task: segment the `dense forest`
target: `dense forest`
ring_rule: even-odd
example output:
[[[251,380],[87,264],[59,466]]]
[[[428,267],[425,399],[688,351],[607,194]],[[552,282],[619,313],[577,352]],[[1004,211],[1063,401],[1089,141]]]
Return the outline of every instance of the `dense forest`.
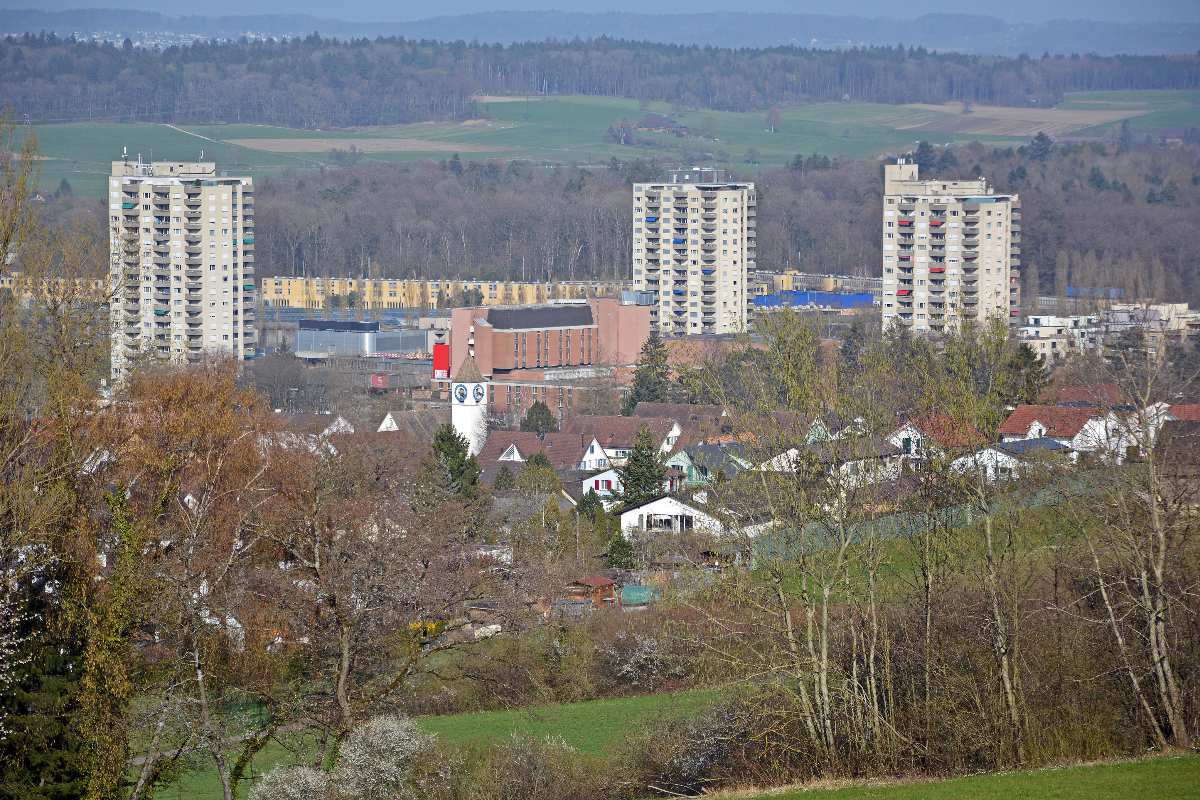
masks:
[[[614,162],[604,169],[542,168],[519,162],[465,162],[452,158],[441,163],[389,165],[376,162],[315,173],[290,173],[258,181],[258,274],[357,275],[434,278],[455,277],[540,280],[627,277],[630,252],[630,182],[662,178],[663,166],[650,161]],[[949,177],[987,176],[999,190],[1019,192],[1024,212],[1021,248],[1026,292],[1056,293],[1071,285],[1123,287],[1129,294],[1176,297],[1200,304],[1200,162],[1197,148],[1119,144],[1055,144],[1044,141],[1021,148],[996,149],[973,145],[947,150],[922,146],[916,156],[926,171]],[[876,275],[880,264],[881,167],[876,161],[835,161],[820,156],[797,157],[789,168],[743,175],[758,184],[758,267],[765,270],[798,269],[809,272]],[[50,212],[64,218],[91,208],[91,200],[62,198],[50,204]]]
[[[1200,24],[1147,20],[1134,23],[1071,18],[1042,22],[1011,22],[983,14],[933,13],[906,20],[890,14],[870,18],[856,8],[853,16],[796,13],[726,12],[667,13],[530,11],[491,11],[398,22],[368,22],[323,18],[300,13],[227,16],[173,16],[152,12],[130,13],[116,9],[79,9],[57,11],[9,9],[0,19],[0,33],[46,32],[119,41],[125,33],[174,43],[195,36],[236,40],[251,30],[258,36],[293,38],[313,33],[336,38],[391,36],[449,41],[461,40],[500,43],[606,37],[673,44],[738,48],[783,46],[801,42],[818,47],[843,47],[851,44],[924,46],[943,51],[1017,56],[1022,53],[1167,54],[1192,52],[1200,35]],[[340,9],[323,9],[323,13],[336,13]]]
[[[1014,59],[885,47],[821,51],[787,47],[739,50],[604,39],[500,45],[381,38],[340,41],[313,36],[288,41],[203,43],[160,50],[78,41],[45,34],[0,39],[0,101],[36,121],[97,120],[101,119],[176,122],[252,122],[311,128],[407,123],[421,120],[470,118],[478,113],[471,99],[476,94],[577,94],[627,97],[734,111],[761,109],[777,104],[848,98],[883,103],[964,101],[1005,105],[1052,104],[1070,90],[1179,89],[1200,87],[1200,56],[1052,56]]]

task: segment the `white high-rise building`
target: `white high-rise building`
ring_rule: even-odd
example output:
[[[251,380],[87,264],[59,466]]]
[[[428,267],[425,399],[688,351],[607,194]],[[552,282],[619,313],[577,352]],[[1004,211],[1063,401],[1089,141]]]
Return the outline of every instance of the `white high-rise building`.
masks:
[[[957,329],[962,320],[970,318],[982,323],[997,317],[1012,321],[1020,315],[1019,255],[1020,211],[1018,195],[995,193],[983,178],[966,181],[919,179],[917,165],[903,160],[885,166],[882,235],[882,318],[884,330],[897,323],[918,331],[946,332]]]
[[[111,367],[114,380],[122,380],[135,360],[143,358],[181,364],[200,360],[206,353],[241,359],[252,358],[256,351],[254,256],[254,204],[251,178],[219,176],[214,163],[143,162],[113,161],[109,185],[111,303]]]
[[[632,263],[634,288],[654,293],[650,327],[664,336],[734,333],[746,330],[750,295],[748,289],[748,272],[754,269],[756,250],[756,199],[754,183],[724,182],[714,170],[698,170],[673,174],[671,182],[633,184]]]

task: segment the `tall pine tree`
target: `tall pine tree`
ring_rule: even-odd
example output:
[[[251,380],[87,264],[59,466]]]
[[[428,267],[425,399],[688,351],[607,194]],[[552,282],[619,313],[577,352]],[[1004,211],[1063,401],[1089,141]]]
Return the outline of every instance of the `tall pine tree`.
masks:
[[[533,432],[543,435],[548,432],[558,431],[557,422],[547,405],[539,400],[532,404],[520,424],[520,431]]]
[[[621,499],[624,507],[628,508],[662,495],[662,486],[666,470],[652,436],[646,427],[642,427],[635,437],[632,449],[624,465],[617,469],[622,488]]]
[[[13,681],[0,696],[0,714],[3,718],[5,733],[0,736],[0,797],[24,800],[64,800],[83,796],[87,787],[88,756],[74,730],[72,715],[82,669],[84,642],[80,635],[63,635],[50,618],[56,614],[59,594],[46,592],[44,577],[38,576],[22,585],[23,607],[17,624],[22,644],[14,656]]]
[[[432,448],[434,457],[444,475],[448,487],[455,493],[466,496],[473,496],[479,484],[480,468],[475,458],[469,454],[469,445],[465,438],[458,434],[451,424],[443,424],[435,432]]]
[[[652,331],[650,336],[642,347],[638,360],[631,389],[625,399],[622,411],[624,415],[631,415],[639,402],[666,402],[669,383],[669,369],[666,347],[657,333]]]

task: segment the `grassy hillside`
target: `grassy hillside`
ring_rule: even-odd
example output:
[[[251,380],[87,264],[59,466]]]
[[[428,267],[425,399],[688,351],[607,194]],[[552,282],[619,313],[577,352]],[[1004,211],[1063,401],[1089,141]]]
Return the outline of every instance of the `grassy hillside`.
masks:
[[[691,691],[672,694],[659,694],[512,710],[493,711],[420,718],[418,724],[444,742],[463,745],[483,744],[503,739],[516,732],[540,738],[551,737],[560,738],[580,751],[598,754],[618,744],[623,736],[649,721],[672,715],[697,714],[712,698],[714,693],[707,691]],[[165,799],[214,800],[221,796],[220,785],[207,760],[196,756],[194,769],[185,774],[174,784],[155,795]],[[312,752],[313,742],[305,737],[284,738],[283,742],[269,744],[254,761],[254,775],[260,775],[280,763],[290,763]]]
[[[654,157],[664,161],[719,163],[743,168],[782,164],[800,152],[859,158],[908,149],[920,138],[940,143],[976,140],[1001,143],[1023,142],[1041,129],[1057,136],[1106,136],[1126,118],[1136,130],[1200,126],[1200,92],[1081,92],[1054,109],[977,107],[921,105],[895,106],[865,103],[821,103],[781,109],[775,132],[769,132],[765,113],[672,110],[668,105],[605,97],[480,98],[485,118],[464,123],[426,123],[347,130],[313,131],[254,125],[169,126],[145,123],[73,123],[35,126],[44,160],[40,163],[43,185],[52,189],[65,177],[77,193],[99,194],[111,160],[120,158],[123,147],[148,159],[215,159],[226,171],[263,175],[289,167],[308,168],[334,161],[330,151],[357,149],[361,158],[385,161],[443,158],[458,152],[462,158],[515,158],[556,163],[600,163],[612,158]],[[686,135],[638,130],[636,145],[620,145],[605,138],[606,129],[622,120],[638,123],[649,111],[667,115],[686,128]]]
[[[818,789],[777,792],[755,796],[737,795],[738,800],[1129,800],[1186,800],[1200,797],[1200,757],[1192,756],[1157,758],[1134,762],[1047,769],[1030,772],[982,775],[942,781],[855,787],[827,790]]]

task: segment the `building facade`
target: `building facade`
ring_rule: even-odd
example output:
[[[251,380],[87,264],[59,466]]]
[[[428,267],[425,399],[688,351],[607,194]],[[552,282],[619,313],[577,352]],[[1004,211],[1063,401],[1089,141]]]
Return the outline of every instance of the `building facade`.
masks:
[[[183,364],[198,361],[206,354],[217,354],[241,360],[253,357],[256,351],[254,256],[254,198],[251,178],[219,176],[214,163],[145,162],[113,161],[109,182],[111,367],[114,380],[121,380],[138,357]]]
[[[754,183],[725,183],[714,171],[699,171],[675,174],[667,183],[639,183],[633,185],[632,234],[632,266],[634,287],[654,294],[650,325],[662,336],[729,333],[746,331],[750,297],[747,274],[754,269],[756,253],[756,196]]]
[[[631,286],[626,281],[561,281],[549,283],[506,281],[395,279],[370,278],[271,277],[263,279],[261,289],[264,306],[284,308],[323,309],[328,307],[359,308],[372,310],[427,309],[468,306],[528,305],[553,301],[617,295]]]
[[[1020,315],[1019,269],[1020,215],[1018,195],[995,193],[984,179],[957,181],[919,178],[917,165],[904,160],[886,165],[882,228],[882,318],[884,329],[899,323],[916,331],[948,332],[957,329],[965,318],[981,322],[996,318],[1011,319]]]
[[[451,313],[450,350],[451,374],[456,374],[469,357],[486,380],[488,409],[493,418],[519,419],[534,402],[544,402],[555,416],[562,420],[580,399],[602,397],[617,405],[633,364],[650,333],[650,306],[608,298],[593,298],[586,301],[570,301],[528,306],[455,308]]]
[[[596,366],[620,366],[634,363],[649,334],[650,307],[620,302],[614,298],[596,298],[583,302],[569,302],[527,306],[458,308],[452,311],[450,341],[452,374],[471,354],[484,376],[498,380],[509,374],[525,370],[573,369]]]
[[[786,270],[778,273],[760,272],[750,276],[752,293],[756,295],[765,295],[787,291],[816,291],[830,293],[861,294],[870,294],[876,301],[880,298],[882,290],[882,281],[881,277],[838,275],[800,272],[795,270]]]

